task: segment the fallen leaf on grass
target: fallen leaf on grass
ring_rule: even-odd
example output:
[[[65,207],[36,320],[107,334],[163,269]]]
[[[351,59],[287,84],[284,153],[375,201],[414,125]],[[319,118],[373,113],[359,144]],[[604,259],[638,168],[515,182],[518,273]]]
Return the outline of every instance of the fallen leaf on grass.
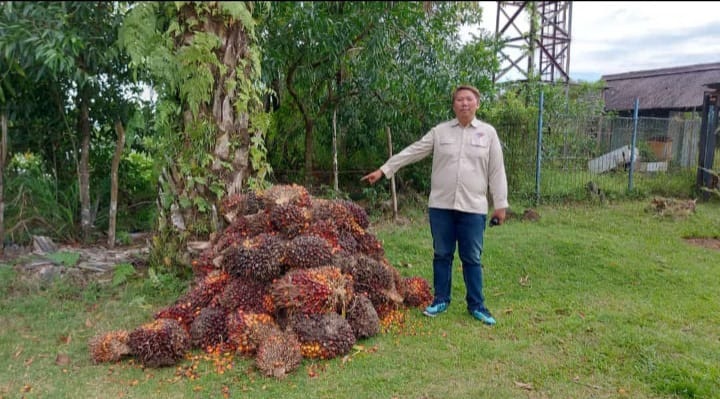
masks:
[[[530,391],[534,390],[534,389],[531,383],[526,383],[515,381],[514,383],[516,387],[526,390]]]
[[[59,354],[56,356],[55,363],[56,365],[63,366],[70,364],[70,357],[66,354]]]
[[[61,335],[59,338],[59,342],[63,344],[70,344],[72,340],[71,335],[69,334],[67,335]]]

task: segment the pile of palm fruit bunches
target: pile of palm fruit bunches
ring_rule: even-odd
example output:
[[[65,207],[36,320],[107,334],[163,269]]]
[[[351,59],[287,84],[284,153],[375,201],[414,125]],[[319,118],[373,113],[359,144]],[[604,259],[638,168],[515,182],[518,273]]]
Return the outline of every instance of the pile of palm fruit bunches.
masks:
[[[145,367],[171,366],[183,360],[191,350],[239,354],[254,360],[254,364],[263,375],[281,378],[297,369],[304,359],[329,359],[348,354],[357,341],[376,335],[385,327],[402,318],[404,309],[427,306],[432,300],[429,282],[421,277],[404,277],[386,260],[382,243],[368,230],[369,220],[366,211],[351,200],[323,199],[311,196],[303,186],[293,185],[274,185],[265,190],[233,195],[224,202],[222,211],[228,225],[193,262],[194,279],[189,290],[172,304],[156,311],[151,321],[132,330],[109,331],[89,339],[90,354],[95,363],[116,362],[127,356],[133,357]]]

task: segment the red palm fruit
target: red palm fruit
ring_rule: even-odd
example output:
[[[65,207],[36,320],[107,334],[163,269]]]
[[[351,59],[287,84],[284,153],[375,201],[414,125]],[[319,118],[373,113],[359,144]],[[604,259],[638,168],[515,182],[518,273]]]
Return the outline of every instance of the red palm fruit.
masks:
[[[270,376],[281,379],[296,370],[300,365],[303,357],[300,343],[295,333],[291,331],[287,332],[283,332],[279,330],[274,330],[259,344],[255,359],[256,367],[266,376]]]
[[[224,254],[223,269],[235,277],[250,279],[260,282],[268,282],[280,276],[283,271],[283,264],[282,260],[285,252],[285,241],[275,235],[264,233],[244,240],[238,247],[227,248]]]
[[[188,292],[180,297],[174,304],[155,313],[154,318],[156,319],[167,318],[174,319],[180,323],[188,331],[194,319],[201,310],[209,305],[216,295],[222,292],[230,277],[227,272],[220,270],[215,270],[205,276],[197,278]]]
[[[307,315],[299,314],[293,316],[291,323],[292,330],[296,333],[301,344],[301,351],[304,358],[319,359],[330,359],[347,354],[355,343],[356,339],[352,329],[348,321],[337,313],[329,313],[327,314],[311,314]]]
[[[269,212],[270,222],[274,230],[282,234],[285,238],[292,239],[305,231],[310,224],[311,214],[309,209],[291,204],[283,204],[275,207]]]
[[[241,310],[237,310],[227,315],[227,325],[228,341],[233,344],[238,352],[244,355],[251,355],[255,354],[257,347],[262,340],[268,335],[270,331],[279,330],[279,327],[271,315],[264,313],[252,313]]]
[[[190,326],[190,331],[191,345],[196,348],[202,349],[208,352],[214,347],[227,341],[227,327],[225,313],[221,308],[215,307],[206,307],[201,310]]]
[[[285,204],[290,204],[301,207],[311,207],[311,197],[305,187],[295,184],[290,185],[275,185],[257,194],[264,204],[265,211],[271,212],[274,207]]]
[[[291,268],[310,268],[328,265],[332,259],[333,249],[331,244],[326,240],[320,237],[312,235],[301,235],[289,241],[286,247],[284,259],[284,264]]]
[[[402,281],[400,290],[402,297],[403,295],[405,305],[411,307],[423,308],[430,305],[433,299],[433,296],[429,282],[425,279],[418,276],[404,278]]]
[[[346,318],[352,329],[354,334],[357,339],[367,338],[376,335],[380,330],[380,322],[379,317],[370,300],[364,293],[360,295],[355,295],[350,303],[346,316]]]
[[[267,308],[265,298],[269,293],[269,287],[266,283],[262,283],[251,279],[232,277],[221,293],[216,296],[212,304],[216,305],[223,308],[227,314],[238,309],[250,312],[258,313],[269,312],[272,310]]]
[[[345,200],[338,200],[338,202],[346,208],[353,217],[355,221],[358,225],[364,229],[368,228],[370,224],[370,221],[367,213],[365,209],[356,203],[351,201]]]
[[[128,346],[129,334],[126,330],[122,330],[108,332],[100,335],[93,336],[89,341],[88,344],[92,360],[95,364],[105,362],[112,362],[120,360],[122,357],[131,353],[130,347]]]
[[[352,276],[342,273],[339,268],[331,266],[309,269],[295,269],[288,272],[280,279],[273,283],[270,290],[276,309],[286,309],[290,314],[298,312],[307,314],[318,313],[342,312],[347,306],[353,295],[353,283]]]
[[[128,345],[131,349],[131,353],[145,366],[150,367],[158,367],[169,366],[174,364],[181,359],[190,347],[190,338],[187,332],[176,320],[170,319],[157,319],[155,321],[142,325],[134,330],[129,334]]]

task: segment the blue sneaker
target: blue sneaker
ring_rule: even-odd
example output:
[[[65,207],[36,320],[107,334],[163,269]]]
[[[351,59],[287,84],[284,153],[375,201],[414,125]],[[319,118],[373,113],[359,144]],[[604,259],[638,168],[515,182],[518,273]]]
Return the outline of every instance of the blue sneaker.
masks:
[[[448,303],[444,302],[441,302],[427,307],[423,312],[423,314],[430,317],[434,317],[441,313],[442,313],[446,311],[448,307]]]
[[[470,312],[472,316],[487,325],[495,325],[496,321],[488,311],[487,311],[474,310]]]

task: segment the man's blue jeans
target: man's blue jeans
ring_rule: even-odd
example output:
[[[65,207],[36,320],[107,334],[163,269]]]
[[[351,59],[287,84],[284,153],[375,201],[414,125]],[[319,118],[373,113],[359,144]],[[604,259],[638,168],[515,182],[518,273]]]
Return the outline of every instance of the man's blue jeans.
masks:
[[[466,294],[467,307],[469,311],[477,310],[487,311],[484,302],[481,259],[486,218],[486,214],[477,214],[445,209],[429,208],[429,218],[433,243],[434,254],[433,265],[434,304],[441,302],[451,303],[452,267],[456,244],[462,264],[463,275],[467,293]]]

